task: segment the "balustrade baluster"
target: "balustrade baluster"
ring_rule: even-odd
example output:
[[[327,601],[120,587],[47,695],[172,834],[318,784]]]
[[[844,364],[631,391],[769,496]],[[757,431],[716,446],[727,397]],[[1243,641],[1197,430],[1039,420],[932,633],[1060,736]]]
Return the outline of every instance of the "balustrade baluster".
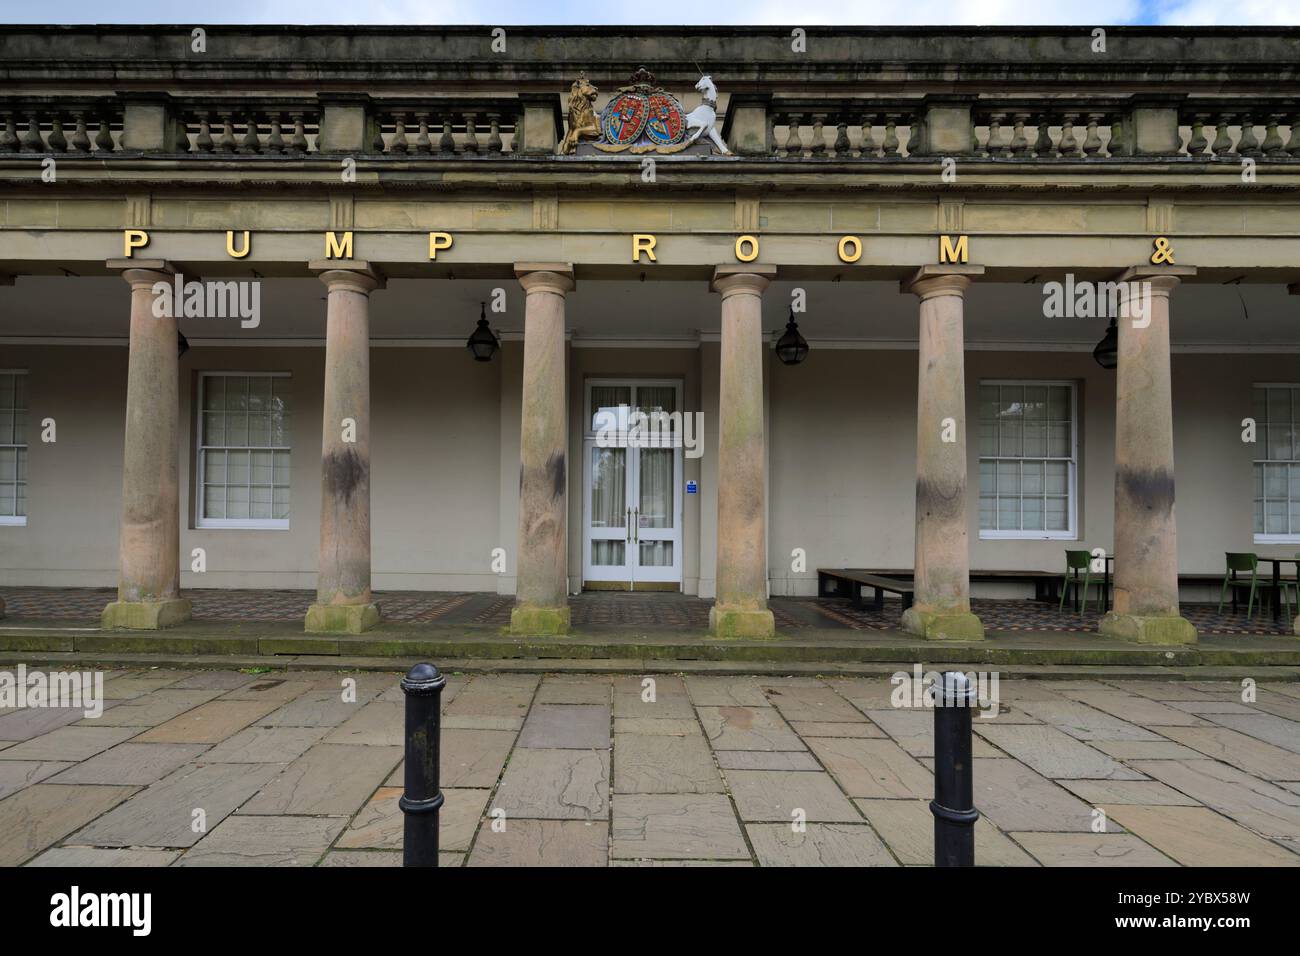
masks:
[[[875,158],[879,155],[873,137],[875,114],[864,114],[861,120],[861,131],[862,137],[860,147],[860,155],[864,158]]]
[[[900,114],[886,114],[885,133],[882,145],[882,153],[887,158],[895,157],[898,153],[899,147],[899,141],[895,131]]]
[[[837,130],[833,148],[836,158],[845,158],[851,155],[851,146],[848,133],[848,126],[847,119],[841,114],[837,120]]]
[[[1100,151],[1103,144],[1097,127],[1104,119],[1104,114],[1095,112],[1087,114],[1087,127],[1082,150],[1086,157],[1095,157]]]
[[[503,152],[503,142],[500,130],[500,113],[488,113],[487,116],[489,124],[489,134],[487,146],[488,152],[499,154]]]
[[[1007,149],[1002,141],[1001,132],[1001,126],[1006,117],[1005,113],[995,113],[990,115],[988,123],[988,133],[985,151],[989,157],[996,158],[1002,155]]]
[[[35,111],[28,111],[27,116],[27,129],[20,138],[21,152],[27,153],[44,152],[44,143],[41,135],[39,118]]]
[[[1221,157],[1227,156],[1232,150],[1232,142],[1228,130],[1232,116],[1224,113],[1218,116],[1216,137],[1211,148],[1215,155]]]
[[[443,131],[439,140],[439,152],[451,154],[455,152],[455,142],[452,130],[452,118],[448,115],[444,115],[443,120]]]
[[[803,153],[803,147],[800,132],[801,114],[790,114],[787,118],[787,138],[785,146],[785,154],[787,158],[801,158]]]
[[[19,148],[19,141],[16,133],[15,118],[13,113],[7,110],[3,112],[4,119],[3,128],[0,132],[0,153],[10,153],[17,152]]]
[[[1063,114],[1061,129],[1061,137],[1058,146],[1058,153],[1061,157],[1074,158],[1082,155],[1079,145],[1074,135],[1074,122],[1078,114],[1072,113]]]
[[[1025,134],[1025,126],[1031,117],[1029,113],[1015,113],[1013,117],[1013,130],[1009,150],[1012,156],[1018,159],[1023,158],[1027,155],[1029,148],[1028,140]]]
[[[824,126],[827,113],[814,113],[813,118],[812,139],[810,147],[810,154],[812,158],[822,158],[825,154],[827,147],[825,139]]]
[[[463,148],[464,153],[477,154],[479,150],[479,146],[476,134],[476,114],[472,113],[468,113],[464,116],[466,132]]]
[[[236,145],[233,129],[232,113],[223,112],[218,114],[222,128],[221,136],[214,146],[214,152],[229,154],[235,153]]]
[[[282,132],[282,114],[277,111],[268,115],[270,131],[266,144],[266,151],[280,155],[286,151],[286,145]]]
[[[309,146],[305,130],[305,118],[303,113],[297,112],[290,115],[294,130],[288,145],[288,151],[294,154],[305,154]]]
[[[1283,118],[1281,114],[1270,114],[1267,121],[1265,138],[1261,146],[1262,153],[1270,157],[1278,157],[1285,158],[1287,155],[1278,127]]]
[[[405,114],[397,112],[394,116],[395,131],[388,148],[390,154],[405,155],[408,151],[408,145],[405,123]]]
[[[1204,126],[1206,121],[1211,118],[1209,114],[1200,113],[1193,115],[1190,125],[1191,133],[1186,148],[1187,154],[1198,159],[1204,157],[1209,146],[1209,142],[1204,134]]]
[[[1244,114],[1241,119],[1239,137],[1236,150],[1237,155],[1249,157],[1260,157],[1261,153],[1258,140],[1255,135],[1253,129],[1254,125],[1250,114]]]
[[[242,154],[257,154],[261,151],[260,134],[257,120],[250,114],[246,119],[245,125],[246,129],[238,151]]]
[[[101,116],[99,129],[94,140],[94,144],[97,152],[111,152],[115,150],[115,146],[110,127],[110,119],[106,116]]]

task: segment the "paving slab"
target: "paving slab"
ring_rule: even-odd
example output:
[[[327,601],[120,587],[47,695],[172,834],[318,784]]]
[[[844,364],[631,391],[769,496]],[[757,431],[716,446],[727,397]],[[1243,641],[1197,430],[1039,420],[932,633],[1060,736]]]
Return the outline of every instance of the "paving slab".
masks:
[[[1059,699],[1050,701],[1025,701],[1020,706],[1030,715],[1080,741],[1105,740],[1132,740],[1159,741],[1160,736],[1144,728],[1077,700]],[[1140,698],[1130,698],[1150,705],[1164,707]],[[1101,695],[1088,695],[1095,698]]]
[[[934,818],[927,801],[906,799],[856,799],[855,803],[880,837],[904,866],[932,866],[934,862]],[[1036,866],[1036,861],[1010,840],[984,817],[975,823],[975,858],[977,866]]]
[[[359,745],[321,743],[312,747],[290,764],[271,782],[240,808],[241,813],[270,815],[305,814],[350,815],[356,812],[388,776],[403,756],[402,748]]]
[[[175,689],[169,686],[129,700],[121,702],[98,717],[88,718],[78,722],[78,726],[115,726],[154,727],[218,696],[221,691],[206,689]]]
[[[167,685],[167,689],[191,689],[214,690],[224,693],[237,689],[258,680],[258,675],[229,670],[202,670],[188,672],[185,676]]]
[[[1235,701],[1205,700],[1186,700],[1168,701],[1168,706],[1195,715],[1204,715],[1221,713],[1232,714],[1259,714],[1260,710]]]
[[[165,867],[170,865],[179,857],[181,850],[172,850],[133,848],[104,848],[85,846],[64,846],[51,848],[25,865],[34,867],[88,868]]]
[[[699,718],[711,745],[716,750],[748,750],[797,751],[806,749],[804,742],[789,728],[776,709],[768,707],[723,706],[725,707],[698,707]]]
[[[934,794],[933,775],[891,739],[809,738],[808,743],[816,756],[850,797],[932,798]]]
[[[974,796],[976,808],[1003,831],[1091,832],[1094,808],[1016,759],[1005,758],[974,758],[973,763]]]
[[[153,669],[129,672],[104,681],[104,695],[106,699],[125,700],[136,698],[173,684],[192,675],[192,672],[186,670],[157,668]]]
[[[1300,755],[1300,722],[1289,720],[1269,714],[1247,716],[1227,714],[1213,714],[1206,717],[1215,723],[1236,730],[1241,733]]]
[[[0,802],[0,866],[15,866],[23,863],[121,802],[135,792],[135,787],[93,786],[71,787],[37,783]]]
[[[608,677],[582,675],[582,676],[549,675],[543,679],[534,701],[534,707],[538,704],[588,704],[603,705],[608,709],[612,702],[612,678]],[[471,856],[469,865],[475,865]]]
[[[1208,700],[1241,700],[1242,683],[1234,681],[1159,681],[1137,680],[1115,680],[1107,682],[1106,691],[1117,691],[1162,702]]]
[[[204,755],[203,763],[288,763],[296,759],[322,738],[329,728],[317,727],[269,727],[253,726],[237,733],[211,749]]]
[[[611,859],[694,859],[698,860],[751,859],[730,801],[722,794],[678,794],[632,795],[619,794],[614,797],[610,850]]]
[[[703,730],[696,718],[659,719],[655,718],[614,718],[614,734],[643,734],[673,736],[698,736],[703,738]]]
[[[1050,726],[1042,725],[1008,725],[1002,726],[978,725],[976,731],[1000,749],[1028,765],[1044,776],[1055,779],[1141,779],[1142,775],[1117,762],[1105,754]]]
[[[274,710],[279,705],[273,700],[230,700],[218,699],[203,704],[149,730],[139,736],[139,742],[180,743],[218,743]]]
[[[1066,692],[1068,696],[1091,707],[1133,724],[1144,726],[1158,725],[1169,726],[1198,726],[1204,722],[1196,716],[1143,696],[1119,691],[1100,692]],[[1104,739],[1121,739],[1112,737]]]
[[[367,703],[351,717],[328,734],[323,740],[330,744],[363,745],[381,747],[404,746],[404,704],[400,703],[374,700]]]
[[[729,706],[762,707],[771,706],[758,680],[750,677],[715,677],[700,675],[686,675],[683,680],[690,699],[695,706]]]
[[[1045,866],[1169,867],[1178,866],[1175,862],[1130,833],[1070,833],[1014,832],[1009,836],[1018,842]]]
[[[330,850],[319,865],[323,867],[346,867],[357,868],[380,867],[403,867],[403,854],[399,851],[349,850]],[[448,866],[448,858],[455,861],[449,865],[459,865],[459,854],[448,854],[439,852],[439,867]]]
[[[373,698],[359,693],[355,701],[343,700],[340,691],[331,688],[326,690],[312,690],[279,707],[258,721],[261,726],[308,727],[336,727],[357,714]]]
[[[492,806],[506,811],[507,818],[594,820],[608,818],[610,755],[607,750],[519,749],[512,753]]]
[[[610,745],[610,707],[603,705],[533,704],[519,736],[518,747],[545,749],[607,749]]]
[[[290,816],[244,816],[234,815],[227,818],[181,857],[175,865],[183,867],[196,866],[270,866],[280,867],[311,866],[317,863],[346,824],[345,818]]]
[[[102,727],[64,726],[38,737],[33,738],[0,752],[0,763],[10,760],[38,760],[75,762],[85,760],[141,733],[144,728],[130,727]]]
[[[0,800],[27,787],[37,783],[66,769],[75,766],[74,762],[33,760],[0,760]]]
[[[787,824],[747,824],[745,828],[760,865],[766,867],[796,866],[801,867],[835,867],[898,866],[897,862],[866,822],[855,824],[809,823],[800,829]]]
[[[517,735],[510,731],[472,730],[445,730],[441,732],[440,749],[440,783],[441,787],[466,788],[491,788],[495,786]],[[404,786],[404,759],[388,778],[387,786]]]
[[[507,820],[503,829],[495,830],[490,824],[481,827],[466,865],[471,866],[514,867],[605,867],[608,861],[608,828],[603,823],[568,820]]]
[[[448,716],[477,716],[523,718],[533,698],[540,680],[537,675],[512,674],[508,675],[482,675],[474,677],[445,709]]]
[[[1094,807],[1104,804],[1165,805],[1198,805],[1198,801],[1156,780],[1061,780],[1060,785]]]
[[[827,678],[824,684],[861,711],[894,707],[893,694],[896,688],[886,676],[871,678]]]
[[[779,822],[789,825],[798,820],[804,822],[859,822],[863,819],[829,774],[792,771],[761,771],[735,770],[726,772],[727,781],[741,819],[747,822]]]
[[[648,675],[644,677],[624,677],[614,679],[613,713],[617,718],[688,719],[694,717],[693,706],[681,678],[674,675]],[[652,685],[647,686],[646,681],[653,681]]]
[[[202,744],[156,744],[127,741],[119,744],[85,761],[70,767],[50,782],[64,784],[103,784],[145,787],[157,782],[204,753],[209,748]]]
[[[1255,832],[1270,838],[1300,839],[1300,795],[1296,794],[1216,761],[1201,760],[1197,761],[1156,761],[1134,764],[1141,770]]]
[[[890,710],[870,710],[866,713],[876,725],[906,751],[914,757],[932,757],[934,753],[934,711],[926,709],[894,709]],[[977,735],[972,735],[972,756],[999,756],[1002,755],[985,740]],[[980,722],[980,718],[973,716],[973,721]]]
[[[824,768],[809,751],[794,752],[772,751],[735,751],[715,750],[714,755],[720,768],[724,770],[780,770],[810,772],[823,772]]]
[[[505,717],[444,715],[441,724],[442,729],[503,730],[517,732],[522,728],[524,721],[523,717]]]
[[[801,738],[821,737],[882,738],[886,736],[885,731],[875,725],[864,720],[858,723],[832,722],[814,722],[792,721],[791,727]]]
[[[25,741],[48,733],[54,730],[81,720],[85,718],[85,707],[39,707],[0,712],[0,739],[16,742]],[[105,702],[106,713],[110,703],[119,703],[119,701]]]
[[[209,832],[282,769],[278,765],[188,764],[135,795],[75,834],[71,843],[111,847],[190,847]],[[84,787],[60,787],[63,792],[91,789]],[[194,827],[201,819],[206,826],[196,833]]]
[[[399,807],[402,788],[385,787],[378,790],[356,816],[336,844],[340,848],[402,849],[405,818]],[[443,789],[444,803],[439,813],[439,851],[463,852],[468,850],[485,812],[491,791],[484,789]]]
[[[1093,741],[1090,746],[1115,759],[1127,762],[1131,760],[1170,760],[1198,759],[1204,755],[1189,747],[1175,742],[1117,741]]]
[[[263,676],[256,680],[242,685],[224,694],[220,699],[227,700],[260,701],[274,703],[278,706],[318,687],[317,682],[305,680],[289,680],[278,677]]]
[[[777,708],[786,721],[833,722],[865,722],[866,718],[860,711],[829,687],[819,683],[809,686],[783,684],[774,685],[765,681],[760,681],[771,705]]]
[[[722,780],[710,750],[702,735],[680,736],[640,734],[620,734],[615,736],[614,792],[653,794],[723,792]]]
[[[1300,856],[1257,835],[1210,809],[1203,807],[1137,806],[1115,804],[1103,807],[1110,819],[1118,822],[1146,842],[1183,865],[1205,867],[1258,866],[1300,866]]]
[[[1155,728],[1165,736],[1201,754],[1229,764],[1251,774],[1273,781],[1300,781],[1300,755],[1229,728],[1208,726]],[[1189,754],[1185,759],[1197,759]]]

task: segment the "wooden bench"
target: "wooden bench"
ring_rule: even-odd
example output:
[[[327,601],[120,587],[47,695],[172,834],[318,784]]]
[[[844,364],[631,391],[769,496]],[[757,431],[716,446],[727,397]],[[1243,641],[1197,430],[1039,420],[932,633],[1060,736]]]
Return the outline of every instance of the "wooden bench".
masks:
[[[912,583],[856,569],[822,569],[818,568],[818,595],[832,594],[849,597],[855,607],[863,607],[861,592],[862,587],[871,587],[874,591],[874,608],[878,611],[883,610],[883,596],[886,591],[900,595],[904,611],[912,606],[914,588]]]
[[[1055,602],[1059,599],[1063,571],[1015,570],[971,570],[969,574],[969,581],[985,583],[1033,583],[1035,591],[1034,601]],[[840,591],[827,591],[824,581],[843,577],[845,583],[863,575],[909,587],[914,577],[913,569],[877,569],[849,568],[845,569],[818,569],[819,581],[819,594],[835,593],[841,596],[849,596]],[[905,608],[911,604],[911,591],[905,598]],[[858,583],[873,586],[867,582],[860,581]]]

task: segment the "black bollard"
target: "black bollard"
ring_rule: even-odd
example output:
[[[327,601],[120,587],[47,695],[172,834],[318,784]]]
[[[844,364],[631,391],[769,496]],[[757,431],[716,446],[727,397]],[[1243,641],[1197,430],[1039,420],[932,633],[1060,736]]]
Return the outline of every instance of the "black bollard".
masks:
[[[935,690],[935,798],[930,805],[934,820],[935,867],[974,866],[974,825],[980,814],[973,806],[972,729],[972,712],[976,703],[975,689],[966,675],[960,672],[945,672]]]
[[[433,664],[419,663],[412,668],[400,683],[405,696],[405,791],[398,803],[404,815],[403,867],[438,867],[439,811],[445,799],[439,788],[440,748],[440,699],[446,681]]]

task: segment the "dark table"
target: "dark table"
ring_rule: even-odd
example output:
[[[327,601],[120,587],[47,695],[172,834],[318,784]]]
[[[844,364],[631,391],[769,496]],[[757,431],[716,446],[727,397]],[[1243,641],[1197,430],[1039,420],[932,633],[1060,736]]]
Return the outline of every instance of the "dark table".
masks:
[[[1272,564],[1271,584],[1272,616],[1274,622],[1280,621],[1281,607],[1281,566],[1287,564],[1294,564],[1300,573],[1300,560],[1293,556],[1289,557],[1275,557],[1259,556],[1258,561],[1262,564]]]

